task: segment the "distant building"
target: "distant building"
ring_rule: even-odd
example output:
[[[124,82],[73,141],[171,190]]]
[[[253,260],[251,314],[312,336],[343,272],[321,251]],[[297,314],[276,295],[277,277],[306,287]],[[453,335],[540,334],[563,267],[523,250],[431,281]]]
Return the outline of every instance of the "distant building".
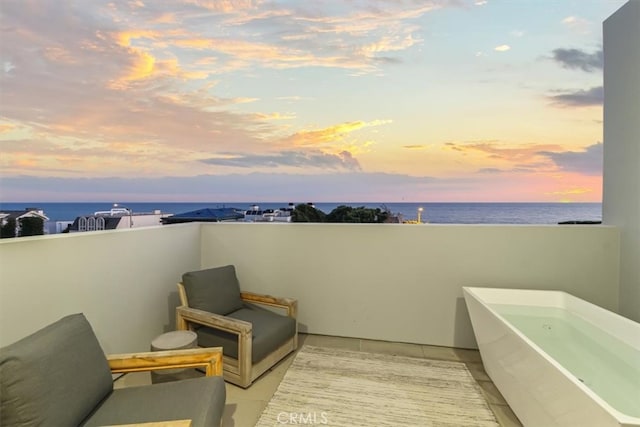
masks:
[[[22,211],[16,210],[10,210],[0,211],[0,220],[1,234],[3,238],[10,237],[20,237],[25,235],[40,235],[45,234],[44,224],[49,218],[45,215],[43,210],[39,208],[26,208]],[[38,230],[31,230],[27,231],[26,225],[28,221],[33,219],[40,220],[34,224],[38,224],[41,223],[41,229],[39,224],[38,226]]]
[[[233,208],[217,208],[213,209],[209,208],[206,208],[197,210],[173,215],[168,217],[162,218],[162,225],[192,222],[211,222],[234,221],[242,220],[244,217],[244,212]]]
[[[98,211],[91,215],[79,216],[70,224],[65,232],[82,232],[108,230],[145,227],[161,225],[162,219],[170,215],[157,210],[151,213],[134,213],[129,209],[115,206],[108,211]]]
[[[251,222],[292,222],[295,207],[293,203],[289,203],[289,206],[285,208],[275,209],[262,209],[257,205],[252,205],[250,209],[244,211],[244,221]],[[316,209],[314,205],[310,203],[306,204],[314,209]]]
[[[58,234],[63,233],[68,231],[66,231],[73,223],[73,221],[48,221],[45,225],[45,233],[52,234]]]

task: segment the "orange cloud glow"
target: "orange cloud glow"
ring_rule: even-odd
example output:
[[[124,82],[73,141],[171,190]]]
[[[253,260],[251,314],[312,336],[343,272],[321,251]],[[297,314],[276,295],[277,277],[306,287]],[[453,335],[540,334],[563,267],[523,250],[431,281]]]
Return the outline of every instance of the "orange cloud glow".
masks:
[[[111,82],[110,87],[114,89],[126,89],[129,85],[129,83],[146,79],[153,75],[156,60],[151,54],[141,51],[132,51],[133,59],[131,64],[126,71],[126,74]]]
[[[161,34],[155,31],[143,30],[129,30],[116,33],[114,36],[115,39],[118,44],[123,47],[131,47],[131,40],[140,38],[157,39]]]
[[[555,191],[546,193],[546,194],[553,195],[566,196],[587,194],[593,192],[593,189],[589,188],[574,188],[570,189],[558,191]]]
[[[110,87],[114,89],[126,89],[132,83],[160,77],[177,78],[184,80],[198,80],[207,78],[209,73],[202,71],[185,71],[181,68],[176,59],[171,59],[159,61],[149,53],[142,51],[135,51],[133,64],[129,68],[127,74],[111,82]]]
[[[389,120],[378,120],[370,122],[359,121],[343,123],[322,129],[307,131],[301,131],[286,139],[288,142],[295,146],[314,146],[322,144],[339,142],[343,141],[346,135],[359,130],[365,127],[383,125],[392,122]]]
[[[290,114],[276,113],[271,113],[267,114],[261,113],[255,113],[254,115],[257,119],[262,120],[290,120],[295,119],[296,115],[292,113]]]
[[[259,2],[254,0],[183,0],[184,3],[191,4],[213,11],[223,13],[230,13],[252,9],[256,7]]]
[[[19,168],[31,169],[36,167],[37,165],[38,167],[38,162],[36,159],[32,158],[17,158],[10,167]]]
[[[18,127],[14,126],[16,125],[4,123],[0,123],[0,133],[7,133],[12,131],[16,129]]]

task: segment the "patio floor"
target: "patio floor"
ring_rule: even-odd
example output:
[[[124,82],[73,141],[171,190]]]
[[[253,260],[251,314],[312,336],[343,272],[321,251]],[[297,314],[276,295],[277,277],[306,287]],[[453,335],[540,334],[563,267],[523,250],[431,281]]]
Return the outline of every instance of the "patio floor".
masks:
[[[445,347],[377,341],[362,339],[304,334],[299,334],[299,348],[306,344],[309,345],[396,355],[463,362],[481,387],[484,396],[501,426],[508,427],[522,426],[507,404],[502,396],[485,372],[478,351]],[[252,386],[245,389],[226,383],[227,394],[225,411],[222,427],[253,427],[276,390],[284,375],[294,358],[294,353],[286,358],[254,382]],[[148,372],[140,374],[129,374],[115,382],[115,386],[119,387],[151,383]]]

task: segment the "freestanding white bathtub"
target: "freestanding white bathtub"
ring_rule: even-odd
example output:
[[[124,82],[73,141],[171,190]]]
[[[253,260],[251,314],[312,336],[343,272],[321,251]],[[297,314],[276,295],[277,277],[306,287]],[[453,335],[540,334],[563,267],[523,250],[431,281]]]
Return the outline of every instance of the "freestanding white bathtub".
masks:
[[[528,290],[464,287],[463,292],[485,370],[521,422],[527,427],[640,426],[640,324],[563,292]]]

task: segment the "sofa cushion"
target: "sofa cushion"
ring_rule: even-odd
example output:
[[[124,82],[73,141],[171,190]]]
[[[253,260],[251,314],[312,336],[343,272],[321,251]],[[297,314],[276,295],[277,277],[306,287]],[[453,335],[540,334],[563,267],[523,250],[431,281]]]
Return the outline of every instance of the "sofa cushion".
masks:
[[[107,394],[111,392],[113,385],[111,372],[104,354],[90,325],[83,314],[75,314],[63,318],[58,321],[11,345],[0,349],[0,366],[1,390],[0,425],[17,425],[26,426],[47,425],[70,426],[79,424]]]
[[[272,352],[296,334],[296,319],[278,314],[259,306],[252,304],[244,304],[243,308],[228,314],[227,317],[250,322],[252,326],[252,363],[256,363]],[[203,347],[213,347],[222,346],[224,355],[238,359],[238,340],[237,335],[203,326],[196,330],[198,337],[198,344]]]
[[[192,420],[191,427],[218,427],[222,418],[226,398],[225,383],[221,376],[199,378],[156,384],[150,386],[130,387],[114,390],[111,394],[82,425],[87,427],[165,421],[187,419]]]
[[[187,295],[188,304],[190,307],[221,315],[225,315],[241,308],[243,304],[240,295],[239,283],[236,276],[235,268],[232,264],[231,265],[184,273],[182,277],[182,281]]]

